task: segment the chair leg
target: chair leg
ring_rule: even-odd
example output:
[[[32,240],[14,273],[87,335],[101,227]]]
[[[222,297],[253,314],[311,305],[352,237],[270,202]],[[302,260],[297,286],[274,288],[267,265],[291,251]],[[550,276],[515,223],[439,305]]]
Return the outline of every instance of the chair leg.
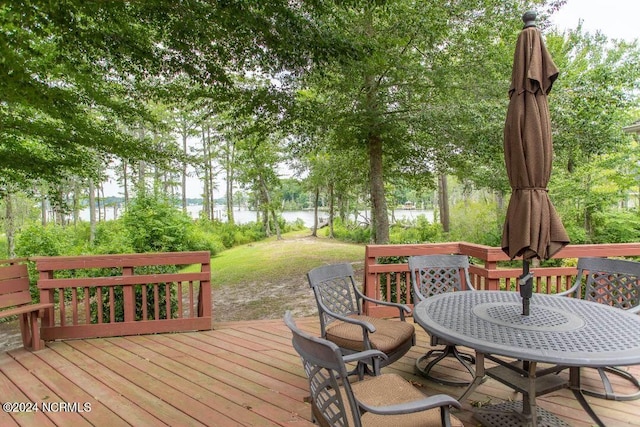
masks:
[[[604,368],[597,368],[598,372],[603,383],[604,392],[586,389],[582,389],[582,393],[590,396],[609,400],[620,401],[626,401],[635,400],[640,398],[640,381],[630,373],[617,367],[606,367]],[[611,382],[608,376],[608,374],[616,375],[630,382],[636,389],[635,393],[626,394],[622,394],[614,392]]]
[[[468,371],[472,379],[475,378],[475,369],[470,365],[475,363],[475,357],[471,355],[459,352],[454,345],[448,345],[443,349],[431,350],[416,360],[416,368],[417,372],[426,378],[438,383],[445,385],[456,386],[467,386],[471,384],[471,381],[459,381],[447,380],[437,377],[432,376],[430,373],[431,369],[440,361],[447,357],[453,357],[458,360],[463,367]],[[432,357],[434,358],[423,367],[423,363]]]

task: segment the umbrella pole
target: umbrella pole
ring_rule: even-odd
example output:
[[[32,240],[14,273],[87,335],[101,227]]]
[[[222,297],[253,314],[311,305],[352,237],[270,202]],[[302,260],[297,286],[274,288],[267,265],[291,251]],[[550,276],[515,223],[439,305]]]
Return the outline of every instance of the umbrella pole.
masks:
[[[533,281],[533,272],[530,272],[529,269],[530,264],[528,258],[523,261],[523,274],[519,278],[520,294],[522,298],[523,310],[521,315],[528,316],[530,313],[530,298],[532,297]]]

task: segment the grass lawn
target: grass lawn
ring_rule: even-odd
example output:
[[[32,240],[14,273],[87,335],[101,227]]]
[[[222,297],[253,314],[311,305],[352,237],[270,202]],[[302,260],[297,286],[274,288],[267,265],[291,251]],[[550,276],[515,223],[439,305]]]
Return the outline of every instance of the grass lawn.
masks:
[[[317,315],[317,306],[305,274],[311,269],[321,265],[340,262],[359,263],[353,268],[360,269],[364,266],[365,245],[348,244],[331,239],[311,237],[309,230],[286,233],[280,241],[274,238],[229,249],[213,257],[211,263],[212,293],[214,322],[281,318],[286,310],[290,310],[297,316]]]
[[[212,287],[216,287],[258,282],[273,282],[293,277],[300,277],[304,278],[307,271],[320,265],[339,262],[364,262],[365,246],[340,242],[332,239],[311,237],[308,230],[285,233],[280,241],[273,237],[266,240],[232,248],[213,257],[211,265],[212,273]]]

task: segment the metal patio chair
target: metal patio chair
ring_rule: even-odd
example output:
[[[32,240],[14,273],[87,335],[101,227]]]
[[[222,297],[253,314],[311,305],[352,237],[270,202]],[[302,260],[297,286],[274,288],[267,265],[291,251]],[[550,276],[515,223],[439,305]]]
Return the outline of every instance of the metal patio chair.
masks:
[[[309,381],[311,397],[310,401],[313,421],[321,426],[392,426],[396,427],[411,426],[463,426],[458,419],[450,414],[450,408],[460,408],[460,403],[449,395],[440,394],[428,397],[407,381],[397,374],[385,374],[350,383],[344,361],[368,360],[372,358],[386,359],[386,355],[378,350],[370,350],[343,356],[340,348],[330,341],[315,337],[299,329],[292,318],[291,312],[287,311],[283,320],[293,334],[292,343],[302,360],[305,372]]]
[[[379,362],[379,367],[384,367],[400,359],[415,343],[415,327],[405,321],[405,313],[410,315],[411,309],[406,305],[376,300],[365,296],[356,285],[353,268],[348,262],[318,267],[308,272],[307,277],[316,299],[320,318],[321,337],[338,345],[344,355],[356,353],[366,350],[381,350],[387,357]],[[365,301],[397,308],[400,321],[367,316],[363,314],[363,305]],[[365,373],[377,375],[373,360],[359,360],[353,373],[357,373],[360,379]]]
[[[425,255],[423,256],[412,256],[408,258],[408,262],[411,278],[414,303],[416,304],[431,296],[453,291],[476,290],[472,287],[468,270],[469,266],[468,257],[463,255]],[[475,362],[475,356],[460,352],[454,345],[441,338],[430,334],[430,346],[444,346],[444,348],[430,350],[416,360],[416,370],[423,376],[439,383],[455,386],[464,386],[469,385],[471,381],[462,381],[448,380],[431,375],[432,368],[446,357],[452,357],[458,360],[470,374],[472,379],[476,376],[472,366]]]
[[[574,285],[566,291],[556,295],[560,296],[570,296],[608,305],[635,313],[640,313],[640,263],[632,261],[615,259],[585,257],[579,258],[577,266],[578,271]],[[583,389],[583,393],[591,396],[611,400],[626,401],[640,398],[640,381],[630,373],[618,367],[597,368],[603,383],[604,391],[593,389]],[[623,378],[630,382],[638,391],[630,394],[622,394],[614,391],[608,375],[615,375]]]

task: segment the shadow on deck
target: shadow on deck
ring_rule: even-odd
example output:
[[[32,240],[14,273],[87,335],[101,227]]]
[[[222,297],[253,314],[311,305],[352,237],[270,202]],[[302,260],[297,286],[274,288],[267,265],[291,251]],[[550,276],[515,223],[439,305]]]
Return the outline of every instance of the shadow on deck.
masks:
[[[290,333],[281,320],[217,323],[212,331],[49,342],[45,350],[33,353],[19,349],[0,354],[0,394],[2,402],[23,402],[0,410],[0,426],[70,426],[169,425],[173,426],[204,425],[311,426],[309,405],[304,402],[308,387],[299,358],[291,346]],[[429,349],[427,335],[418,326],[418,344],[404,358],[382,371],[399,373],[429,394],[444,392],[458,397],[464,389],[437,385],[413,374],[414,359]],[[569,390],[560,390],[537,399],[540,406],[558,415],[572,426],[585,427],[593,425]],[[640,426],[640,403],[636,402],[616,402],[587,398],[608,426]],[[493,403],[520,397],[494,380],[487,380],[472,397],[476,403]],[[477,425],[468,402],[457,415],[468,427]],[[320,331],[316,317],[297,320],[299,326],[316,334]],[[446,361],[440,373],[455,376],[464,375],[452,361]],[[586,370],[584,385],[597,381],[595,370]],[[632,367],[639,375],[640,367]]]

